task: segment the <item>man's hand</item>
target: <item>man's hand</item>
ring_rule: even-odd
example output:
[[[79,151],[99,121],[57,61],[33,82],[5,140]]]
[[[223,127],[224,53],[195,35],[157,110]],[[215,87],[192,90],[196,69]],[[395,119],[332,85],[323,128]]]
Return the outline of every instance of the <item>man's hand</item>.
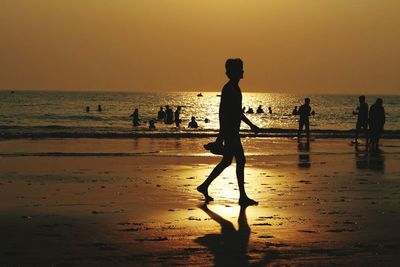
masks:
[[[256,134],[258,134],[260,132],[260,128],[257,126],[253,124],[251,126],[251,130]]]

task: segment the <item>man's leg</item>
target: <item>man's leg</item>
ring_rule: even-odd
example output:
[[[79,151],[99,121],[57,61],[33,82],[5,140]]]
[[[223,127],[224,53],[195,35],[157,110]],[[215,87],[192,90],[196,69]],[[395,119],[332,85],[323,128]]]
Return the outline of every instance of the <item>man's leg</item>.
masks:
[[[359,132],[361,128],[361,126],[359,121],[357,121],[356,126],[355,138],[355,142],[357,143],[359,135]],[[364,127],[363,131],[365,129]]]
[[[307,137],[307,141],[311,140],[310,139],[310,132],[309,121],[308,121],[306,122],[305,123],[306,133]]]
[[[239,136],[238,138],[234,140],[232,146],[234,150],[234,154],[236,162],[236,172],[238,183],[239,190],[240,194],[239,204],[244,206],[253,205],[257,205],[258,203],[248,197],[245,191],[244,176],[244,169],[246,160],[245,157],[243,148]]]
[[[208,177],[202,184],[197,187],[197,190],[202,193],[205,197],[206,201],[211,201],[214,199],[208,195],[208,188],[212,181],[220,175],[224,169],[228,167],[231,163],[233,158],[233,153],[232,155],[231,151],[227,151],[225,155],[223,157],[221,161],[213,170]]]
[[[303,128],[304,124],[302,121],[299,121],[299,126],[297,136],[298,142],[300,142],[301,132]]]

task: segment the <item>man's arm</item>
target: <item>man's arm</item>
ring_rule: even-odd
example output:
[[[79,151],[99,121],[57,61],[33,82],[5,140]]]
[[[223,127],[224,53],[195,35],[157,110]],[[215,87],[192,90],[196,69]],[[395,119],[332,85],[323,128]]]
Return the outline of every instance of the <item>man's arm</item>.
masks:
[[[255,134],[256,134],[260,131],[259,127],[258,127],[251,122],[245,115],[244,113],[241,113],[241,120],[248,125]]]

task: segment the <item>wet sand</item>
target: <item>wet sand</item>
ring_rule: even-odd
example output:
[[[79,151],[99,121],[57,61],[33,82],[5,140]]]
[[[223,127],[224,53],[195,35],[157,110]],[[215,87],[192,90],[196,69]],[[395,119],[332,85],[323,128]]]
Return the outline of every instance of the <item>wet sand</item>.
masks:
[[[209,139],[121,139],[75,139],[3,140],[0,144],[0,266],[31,265],[49,266],[248,266],[311,265],[398,266],[400,259],[400,233],[397,229],[400,219],[400,140],[384,140],[380,152],[368,152],[350,145],[350,140],[317,139],[307,148],[304,144],[299,147],[294,139],[247,138],[243,140],[247,156],[246,185],[249,196],[259,201],[260,205],[241,210],[237,203],[238,194],[234,165],[225,170],[210,188],[210,193],[216,200],[205,206],[201,196],[195,189],[210,172],[220,158],[207,153],[201,147]]]

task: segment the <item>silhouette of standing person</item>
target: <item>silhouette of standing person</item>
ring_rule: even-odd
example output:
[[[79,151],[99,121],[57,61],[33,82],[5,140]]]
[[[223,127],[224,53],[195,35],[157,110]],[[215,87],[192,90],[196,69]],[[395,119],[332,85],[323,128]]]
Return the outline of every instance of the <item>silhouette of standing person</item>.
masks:
[[[369,120],[370,132],[371,148],[376,149],[378,149],[379,145],[379,139],[380,139],[383,132],[385,121],[385,111],[383,105],[383,100],[380,98],[378,98],[375,103],[371,107],[369,111]]]
[[[357,115],[356,130],[354,143],[358,143],[358,138],[362,127],[366,139],[366,143],[368,146],[368,105],[365,101],[365,96],[361,95],[363,96],[359,96],[359,105],[356,110],[358,111],[353,111],[353,115]]]
[[[269,113],[270,114],[274,113],[272,111],[272,107],[268,107]]]
[[[98,105],[97,111],[100,112],[102,112],[102,106],[100,105]]]
[[[164,109],[163,111],[163,107],[161,105],[159,112],[158,110],[157,119],[160,120],[164,120],[166,115]]]
[[[139,120],[140,122],[139,116],[139,112],[137,108],[135,108],[134,112],[129,116],[133,118],[132,119],[133,126],[138,126],[140,125]]]
[[[166,109],[165,113],[166,113],[165,119],[165,123],[168,124],[172,124],[173,122],[173,112],[171,108],[167,105],[166,104]]]
[[[178,106],[175,112],[175,121],[176,127],[178,127],[179,129],[181,121],[180,116],[181,106]]]
[[[235,157],[236,163],[236,173],[240,195],[239,202],[240,205],[256,205],[259,203],[249,198],[245,192],[244,179],[245,156],[241,142],[239,133],[241,121],[244,121],[256,134],[260,129],[252,123],[244,114],[242,111],[242,94],[239,86],[239,82],[243,77],[243,63],[241,59],[228,59],[225,64],[226,74],[229,80],[224,86],[222,90],[221,99],[219,110],[220,131],[215,145],[221,145],[224,141],[223,153],[223,157],[221,161],[213,170],[205,181],[201,185],[197,187],[197,190],[204,195],[206,201],[211,201],[214,199],[208,195],[208,188],[212,181],[219,176],[220,173],[232,163],[233,157]]]
[[[300,116],[299,121],[299,127],[297,137],[298,135],[298,142],[300,142],[301,130],[302,132],[304,125],[305,127],[307,137],[307,141],[309,141],[310,137],[309,117],[311,114],[310,100],[309,98],[305,98],[305,103],[299,107],[297,114]]]

